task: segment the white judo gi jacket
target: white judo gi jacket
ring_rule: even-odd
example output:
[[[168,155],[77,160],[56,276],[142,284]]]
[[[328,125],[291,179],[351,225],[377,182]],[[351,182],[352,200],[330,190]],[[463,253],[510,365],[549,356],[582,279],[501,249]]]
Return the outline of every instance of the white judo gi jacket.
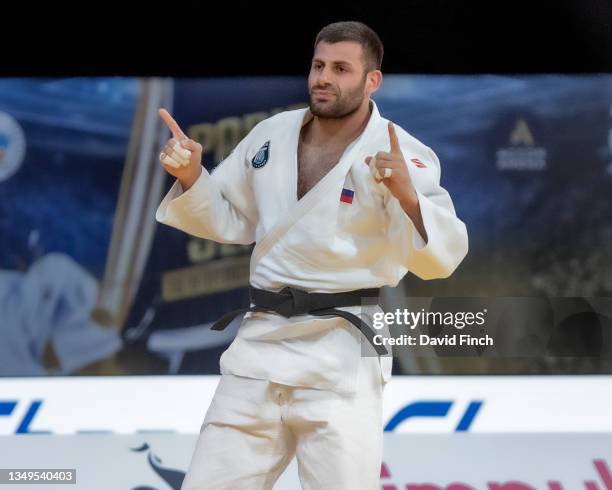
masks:
[[[250,282],[253,287],[275,291],[291,286],[310,292],[329,293],[396,285],[408,271],[423,279],[445,278],[451,274],[467,254],[468,242],[465,224],[457,217],[449,194],[440,184],[440,162],[431,149],[396,125],[396,133],[417,194],[428,239],[426,244],[387,186],[376,183],[363,159],[390,148],[387,120],[381,116],[375,103],[371,100],[372,112],[365,131],[349,145],[336,165],[301,200],[297,199],[297,150],[300,130],[313,116],[308,108],[279,113],[259,123],[210,174],[205,168],[196,182],[185,193],[177,179],[156,211],[156,220],[196,236],[224,243],[255,244],[250,263]],[[321,318],[305,315],[286,318],[270,312],[251,312],[246,314],[235,339],[220,359],[221,373],[268,380],[282,384],[328,389],[343,393],[354,393],[362,342],[368,342],[354,325],[339,317]],[[380,356],[382,381],[387,382],[391,375],[392,357]],[[351,203],[339,200],[344,188],[353,192]],[[359,315],[360,306],[341,308]]]

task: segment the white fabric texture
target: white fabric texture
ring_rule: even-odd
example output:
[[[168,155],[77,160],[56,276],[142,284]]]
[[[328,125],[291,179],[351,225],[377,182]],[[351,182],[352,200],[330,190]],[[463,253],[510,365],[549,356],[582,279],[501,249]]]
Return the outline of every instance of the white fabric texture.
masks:
[[[155,216],[158,221],[193,235],[223,243],[256,244],[251,260],[250,284],[273,292],[291,286],[310,292],[328,293],[396,285],[408,271],[424,279],[444,278],[450,275],[467,254],[468,242],[465,224],[456,216],[450,195],[440,184],[440,164],[434,152],[400,127],[395,126],[400,146],[419,199],[424,226],[428,236],[427,243],[385,185],[376,183],[364,159],[390,149],[387,120],[381,116],[375,103],[371,101],[372,113],[364,131],[347,148],[337,164],[301,199],[297,199],[297,148],[301,127],[314,117],[308,109],[282,112],[259,123],[210,174],[205,168],[196,182],[184,193],[177,179],[159,206]],[[221,358],[221,373],[263,379],[289,385],[333,390],[348,394],[355,389],[357,366],[365,340],[355,327],[340,318],[316,318],[306,315],[288,319],[272,313],[252,313],[246,315],[234,341]],[[381,356],[382,378],[387,382],[391,375],[392,358]],[[267,162],[255,166],[252,159],[267,147]],[[354,192],[351,204],[340,200],[343,188]],[[360,307],[346,308],[359,314]],[[422,165],[411,163],[416,158]]]
[[[297,459],[300,482],[303,490],[346,489],[374,490],[379,488],[380,468],[382,456],[382,404],[383,386],[380,382],[380,366],[376,358],[361,358],[356,374],[358,379],[355,394],[343,395],[331,391],[287,386],[267,381],[230,375],[223,375],[204,419],[188,471],[180,490],[269,490],[295,455]]]

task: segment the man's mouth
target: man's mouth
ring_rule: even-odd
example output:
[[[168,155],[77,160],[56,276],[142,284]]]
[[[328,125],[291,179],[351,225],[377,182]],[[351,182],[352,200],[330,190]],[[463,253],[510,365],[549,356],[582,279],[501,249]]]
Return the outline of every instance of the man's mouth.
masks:
[[[334,95],[334,93],[330,91],[318,90],[313,90],[313,95],[317,97],[321,97],[328,98]]]

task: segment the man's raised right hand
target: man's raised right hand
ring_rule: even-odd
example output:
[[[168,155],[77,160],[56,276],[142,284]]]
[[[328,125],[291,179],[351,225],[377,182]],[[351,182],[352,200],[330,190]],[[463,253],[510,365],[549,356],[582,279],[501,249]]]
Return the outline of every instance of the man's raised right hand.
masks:
[[[172,138],[169,139],[159,157],[162,167],[170,174],[178,179],[184,191],[191,187],[200,175],[203,169],[201,164],[203,148],[201,144],[187,137],[167,110],[162,108],[158,111],[160,116],[172,133]]]

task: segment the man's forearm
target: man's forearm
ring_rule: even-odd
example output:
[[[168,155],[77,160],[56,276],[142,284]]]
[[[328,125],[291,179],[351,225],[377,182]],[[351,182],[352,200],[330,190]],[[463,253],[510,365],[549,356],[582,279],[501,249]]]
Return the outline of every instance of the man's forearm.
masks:
[[[401,206],[404,211],[409,217],[417,230],[426,244],[428,240],[428,236],[424,226],[423,220],[417,193],[413,188],[408,193],[399,200]]]

